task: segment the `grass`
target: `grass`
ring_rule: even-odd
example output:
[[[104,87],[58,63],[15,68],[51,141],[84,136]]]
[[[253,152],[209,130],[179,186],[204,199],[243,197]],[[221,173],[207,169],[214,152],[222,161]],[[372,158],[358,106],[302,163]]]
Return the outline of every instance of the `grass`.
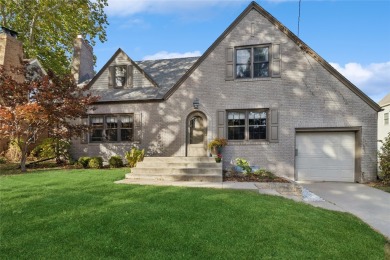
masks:
[[[375,188],[382,190],[386,192],[390,193],[390,186],[375,186]]]
[[[350,214],[329,211],[278,197],[262,195],[248,191],[223,190],[194,188],[141,186],[135,185],[118,185],[113,182],[122,178],[127,169],[86,170],[38,170],[25,174],[0,176],[0,259],[219,259],[384,259],[386,241],[384,237],[372,230],[369,226]]]

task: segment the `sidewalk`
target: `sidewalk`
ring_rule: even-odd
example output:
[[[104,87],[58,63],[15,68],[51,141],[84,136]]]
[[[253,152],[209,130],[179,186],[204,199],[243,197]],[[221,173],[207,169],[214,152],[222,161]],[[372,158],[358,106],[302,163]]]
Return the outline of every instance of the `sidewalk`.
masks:
[[[167,186],[194,187],[206,188],[227,189],[250,190],[259,192],[261,194],[280,196],[299,202],[304,202],[311,205],[331,210],[342,211],[346,211],[332,203],[326,201],[311,193],[306,191],[307,196],[299,196],[290,194],[284,194],[277,191],[273,189],[263,189],[259,188],[259,183],[255,182],[201,182],[179,181],[155,181],[151,180],[149,181],[139,181],[133,180],[126,179],[118,181],[114,183],[121,184],[133,184],[144,185]],[[301,194],[305,195],[305,191]]]

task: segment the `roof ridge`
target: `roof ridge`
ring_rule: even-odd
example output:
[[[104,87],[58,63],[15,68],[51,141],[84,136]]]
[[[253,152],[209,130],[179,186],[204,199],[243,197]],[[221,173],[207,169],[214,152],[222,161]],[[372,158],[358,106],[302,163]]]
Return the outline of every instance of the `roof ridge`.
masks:
[[[138,63],[139,62],[152,61],[156,61],[171,60],[183,59],[196,58],[198,59],[202,56],[191,56],[187,57],[181,57],[171,58],[155,59],[149,59],[136,61],[134,61]]]

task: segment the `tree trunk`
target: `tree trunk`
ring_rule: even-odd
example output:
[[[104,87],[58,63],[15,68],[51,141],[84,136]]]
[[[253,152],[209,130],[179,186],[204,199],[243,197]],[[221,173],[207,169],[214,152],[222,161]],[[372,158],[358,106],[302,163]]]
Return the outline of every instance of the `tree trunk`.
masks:
[[[20,167],[22,172],[26,172],[26,160],[27,158],[26,153],[22,152],[21,162],[20,163]]]
[[[21,149],[21,154],[22,152],[20,164],[21,172],[26,172],[26,167],[27,153],[28,145],[26,143],[22,146],[24,147],[20,147]]]

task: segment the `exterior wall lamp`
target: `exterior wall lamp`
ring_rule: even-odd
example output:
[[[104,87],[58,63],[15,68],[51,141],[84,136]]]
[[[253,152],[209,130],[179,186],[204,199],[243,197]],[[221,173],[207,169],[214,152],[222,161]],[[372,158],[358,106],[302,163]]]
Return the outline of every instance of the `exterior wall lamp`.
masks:
[[[193,105],[194,109],[198,109],[199,107],[199,103],[200,105],[199,100],[198,98],[195,98],[193,102]]]

